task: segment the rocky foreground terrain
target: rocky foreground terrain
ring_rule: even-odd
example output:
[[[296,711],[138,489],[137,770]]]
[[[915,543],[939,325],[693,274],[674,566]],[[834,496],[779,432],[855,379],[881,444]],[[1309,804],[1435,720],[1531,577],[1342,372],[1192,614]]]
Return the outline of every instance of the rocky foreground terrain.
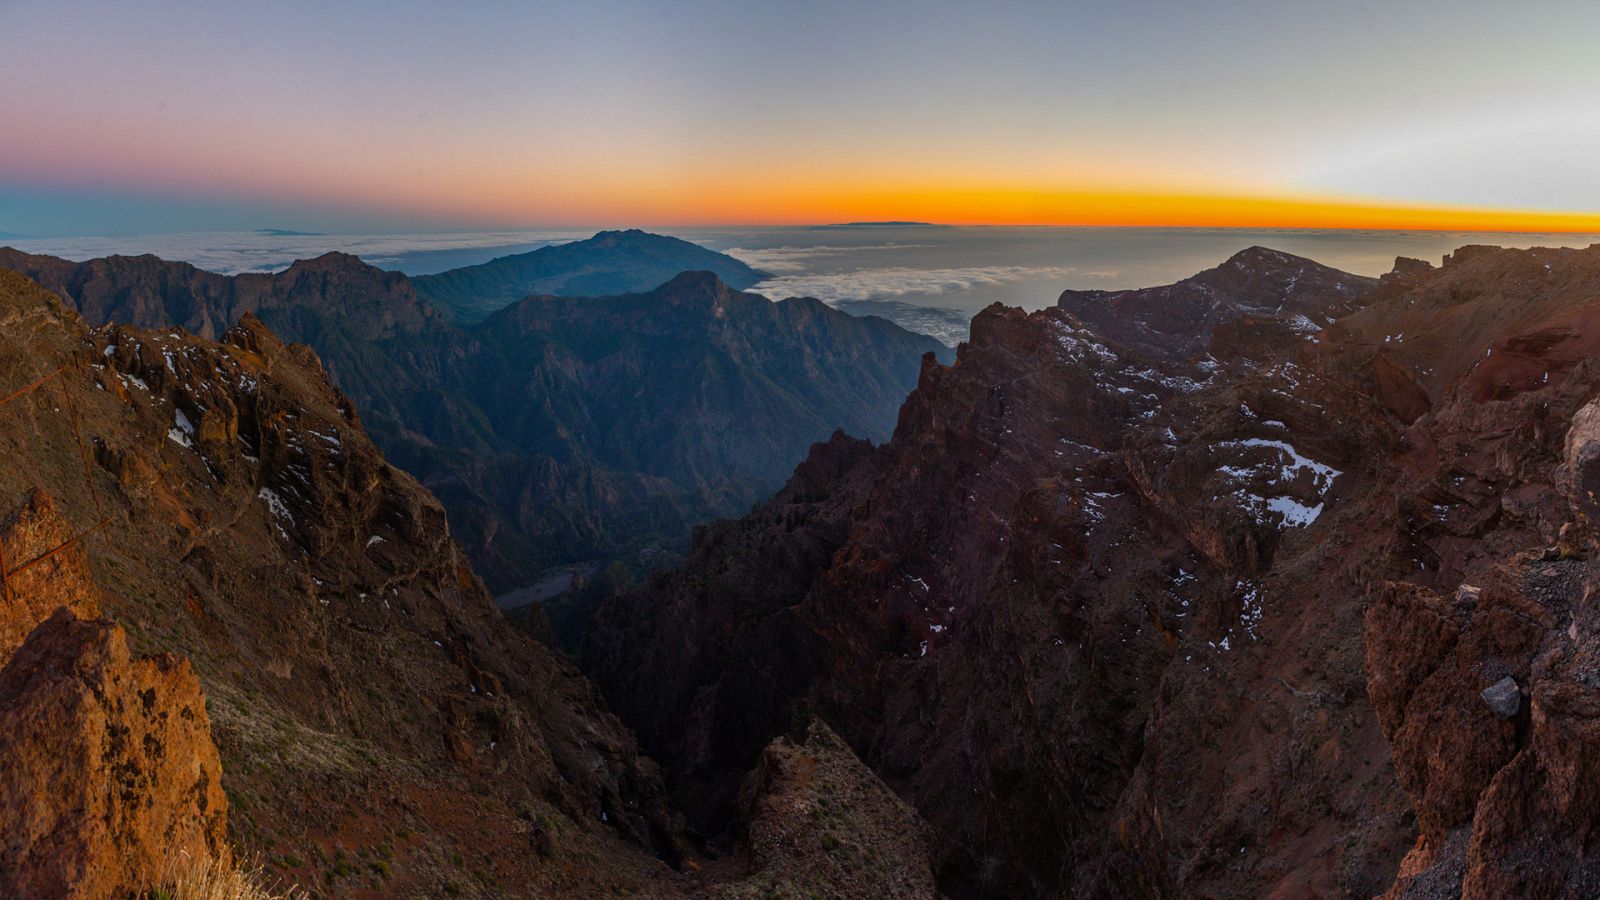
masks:
[[[0,610],[0,815],[0,896],[118,898],[158,884],[175,857],[262,865],[264,880],[332,897],[681,896],[715,889],[739,897],[743,878],[790,879],[766,864],[794,867],[804,848],[769,846],[749,865],[700,873],[653,765],[576,668],[505,622],[454,540],[439,501],[376,451],[354,407],[303,345],[286,346],[252,315],[212,342],[183,333],[114,326],[91,329],[36,283],[0,272],[0,397],[39,383],[0,408],[0,546],[10,575]],[[877,791],[835,817],[860,833],[888,832],[904,808],[821,726],[776,741],[768,774],[747,792],[752,818],[764,830],[791,828],[789,804],[821,789],[842,803],[859,791]],[[862,863],[810,876],[816,885],[931,876],[920,830],[907,830],[896,846],[921,875],[871,874]],[[881,830],[856,820],[859,815],[891,817]]]
[[[1466,246],[1437,267],[1409,259],[1375,282],[1257,247],[1178,285],[1110,294],[1067,292],[1059,306],[1030,314],[997,306],[981,313],[952,367],[928,360],[891,441],[879,447],[840,434],[815,448],[781,493],[746,518],[701,528],[687,564],[610,603],[591,624],[583,663],[665,773],[695,832],[712,842],[739,833],[740,784],[795,715],[817,715],[928,824],[939,890],[953,896],[1236,896],[1589,897],[1599,890],[1600,624],[1594,602],[1600,513],[1600,249],[1518,251]]]
[[[1600,888],[1600,607],[1600,251],[1461,248],[1438,267],[1407,259],[1375,282],[1257,247],[1179,285],[1084,297],[1033,313],[995,306],[980,314],[952,366],[929,356],[887,444],[840,435],[816,445],[780,492],[746,517],[702,526],[685,564],[606,604],[589,627],[580,670],[504,623],[427,490],[383,459],[315,356],[247,315],[215,343],[179,332],[89,326],[21,276],[0,272],[0,386],[8,393],[63,365],[59,379],[0,407],[0,546],[12,566],[101,521],[86,538],[11,579],[0,633],[0,748],[21,765],[0,775],[0,817],[30,824],[0,845],[0,885],[47,895],[118,896],[146,882],[174,850],[218,860],[262,859],[268,875],[327,896],[1110,897],[1593,897]]]

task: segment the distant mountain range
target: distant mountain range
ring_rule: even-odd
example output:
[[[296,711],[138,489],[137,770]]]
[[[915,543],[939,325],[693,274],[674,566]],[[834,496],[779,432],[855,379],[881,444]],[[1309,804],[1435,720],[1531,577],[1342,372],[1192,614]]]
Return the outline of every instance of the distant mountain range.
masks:
[[[711,272],[683,273],[643,293],[594,298],[527,297],[474,325],[454,324],[418,295],[410,279],[337,252],[297,263],[281,273],[226,277],[151,256],[111,257],[79,263],[0,248],[0,266],[28,275],[72,305],[91,323],[122,322],[150,328],[176,326],[213,340],[250,312],[287,340],[310,344],[389,458],[421,479],[446,505],[456,535],[497,594],[531,584],[550,567],[678,547],[696,522],[744,511],[779,485],[810,445],[840,428],[882,441],[892,430],[899,404],[915,383],[926,353],[949,360],[949,348],[882,319],[855,317],[814,300],[772,301],[734,290]],[[592,259],[636,258],[625,246],[658,247],[675,240],[622,231],[570,246],[594,249]],[[639,276],[601,275],[599,262],[583,263],[576,249],[550,248],[597,285]]]
[[[885,220],[887,221],[863,221],[809,226],[813,230],[887,228],[902,227],[943,228],[948,226],[925,222],[913,221]]]
[[[648,291],[684,271],[710,271],[734,289],[749,288],[767,276],[738,260],[687,241],[635,230],[601,232],[586,240],[544,247],[524,253],[501,257],[488,262],[413,279],[417,293],[440,308],[452,320],[467,323],[478,322],[510,304],[531,295],[600,296]]]

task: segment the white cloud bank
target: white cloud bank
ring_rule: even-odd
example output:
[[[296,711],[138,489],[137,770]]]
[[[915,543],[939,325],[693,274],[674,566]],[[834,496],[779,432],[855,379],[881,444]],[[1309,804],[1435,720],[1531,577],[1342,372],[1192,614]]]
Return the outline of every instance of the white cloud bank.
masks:
[[[1076,273],[1080,277],[1115,277],[1115,272],[1081,273],[1071,267],[984,266],[980,267],[938,268],[885,267],[834,273],[783,275],[763,281],[748,290],[775,299],[802,296],[813,297],[828,303],[846,300],[880,299],[915,294],[938,294],[967,291],[980,286],[992,286],[1019,281],[1044,281],[1063,280]]]
[[[753,267],[770,273],[801,272],[810,268],[809,261],[821,257],[861,252],[909,250],[928,247],[923,244],[878,244],[879,245],[843,246],[820,245],[814,246],[787,246],[768,248],[755,248],[733,247],[723,252]]]
[[[540,231],[532,232],[501,232],[359,235],[274,234],[259,232],[208,232],[13,240],[8,243],[27,252],[49,254],[77,261],[117,254],[127,255],[152,254],[168,260],[187,262],[205,270],[231,275],[246,272],[270,272],[285,269],[295,260],[315,257],[331,251],[347,252],[379,267],[391,267],[407,255],[422,252],[522,246],[545,243],[559,243],[591,237],[592,231]]]

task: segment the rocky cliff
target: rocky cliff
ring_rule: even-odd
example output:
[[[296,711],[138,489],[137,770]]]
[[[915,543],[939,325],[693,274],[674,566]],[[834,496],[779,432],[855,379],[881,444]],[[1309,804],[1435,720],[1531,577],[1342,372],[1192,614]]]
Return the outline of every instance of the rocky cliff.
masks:
[[[701,832],[732,834],[740,781],[798,708],[814,709],[885,782],[929,821],[940,889],[954,896],[1450,896],[1582,896],[1590,889],[1587,721],[1587,531],[1592,450],[1573,421],[1600,390],[1593,361],[1600,251],[1463,249],[1438,268],[1405,260],[1376,284],[1269,251],[1251,250],[1188,282],[1149,291],[1064,297],[1060,307],[1029,314],[997,307],[980,314],[953,367],[927,362],[890,443],[877,447],[841,436],[816,447],[782,492],[743,520],[704,527],[685,565],[606,607],[591,626],[584,663],[666,773]]]
[[[826,732],[774,738],[772,776],[750,785],[746,850],[726,861],[702,861],[665,796],[657,771],[578,670],[504,620],[453,538],[439,501],[377,452],[349,398],[333,386],[309,347],[285,344],[251,314],[213,343],[184,333],[115,326],[91,329],[40,287],[13,273],[0,273],[0,396],[38,384],[0,407],[0,496],[18,497],[19,511],[0,523],[9,597],[0,608],[0,807],[15,826],[0,841],[0,889],[25,896],[118,897],[159,880],[173,854],[224,864],[234,855],[262,863],[267,879],[328,896],[749,896],[765,885],[800,884],[829,896],[877,883],[914,891],[930,879],[920,820]],[[843,846],[785,842],[825,803]],[[30,486],[51,485],[55,500]]]
[[[123,629],[100,616],[100,593],[88,575],[83,548],[47,493],[36,491],[0,525],[0,549],[10,571],[0,605],[0,756],[0,817],[7,825],[0,839],[0,893],[21,897],[117,898],[162,885],[169,871],[186,859],[226,867],[231,859],[221,764],[211,734],[205,698],[188,660],[171,654],[132,658]]]
[[[26,641],[0,679],[0,694],[25,698],[7,713],[28,727],[6,732],[49,748],[46,759],[98,754],[109,774],[87,788],[117,788],[128,777],[193,796],[195,777],[160,769],[187,759],[184,745],[147,722],[211,721],[226,795],[199,794],[200,810],[227,811],[232,841],[278,877],[333,894],[455,891],[475,896],[522,885],[547,893],[603,895],[643,889],[674,857],[673,827],[651,767],[581,675],[536,643],[507,628],[449,532],[442,507],[411,478],[386,463],[308,348],[286,346],[250,315],[215,344],[176,331],[152,332],[121,325],[91,331],[43,290],[12,273],[0,273],[0,375],[9,393],[61,360],[66,395],[40,389],[2,408],[0,495],[22,497],[34,483],[52,486],[64,516],[81,529],[103,514],[106,524],[87,539],[87,570],[105,590],[100,612],[126,626],[130,647],[155,661],[133,663],[115,627],[51,619],[50,630]],[[162,833],[116,801],[106,809],[110,821]],[[13,768],[7,782],[37,791],[51,773]],[[75,413],[92,467],[87,482],[66,412]],[[82,710],[74,727],[41,716],[51,709]],[[194,668],[163,655],[182,651]]]

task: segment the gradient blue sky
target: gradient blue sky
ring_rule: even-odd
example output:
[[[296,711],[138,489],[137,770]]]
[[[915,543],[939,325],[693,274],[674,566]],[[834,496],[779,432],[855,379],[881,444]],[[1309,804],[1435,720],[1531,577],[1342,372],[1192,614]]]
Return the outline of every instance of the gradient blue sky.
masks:
[[[55,234],[273,227],[323,230],[810,221],[869,217],[1062,221],[1123,205],[1122,194],[1454,207],[1526,211],[1600,212],[1600,182],[1589,174],[1600,147],[1599,3],[1346,2],[740,3],[287,2],[268,4],[0,0],[0,232]]]

